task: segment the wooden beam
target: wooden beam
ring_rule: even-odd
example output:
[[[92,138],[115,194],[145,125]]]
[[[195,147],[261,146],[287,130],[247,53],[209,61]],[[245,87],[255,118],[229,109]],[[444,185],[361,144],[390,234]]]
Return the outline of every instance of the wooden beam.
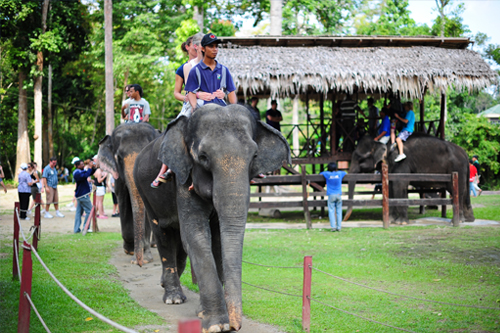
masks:
[[[383,224],[386,229],[389,227],[390,220],[389,211],[389,186],[388,167],[387,163],[383,160],[382,167],[382,175],[381,173],[382,180],[382,193],[383,197],[382,201],[383,217]]]
[[[307,198],[308,198],[307,188],[306,173],[306,168],[305,166],[301,166],[301,181],[302,185],[303,201],[303,206],[307,229],[311,229],[312,228],[312,224],[311,219]]]
[[[446,94],[441,94],[441,101],[440,120],[440,126],[439,124],[440,130],[440,135],[441,139],[445,140],[445,117],[446,99]]]

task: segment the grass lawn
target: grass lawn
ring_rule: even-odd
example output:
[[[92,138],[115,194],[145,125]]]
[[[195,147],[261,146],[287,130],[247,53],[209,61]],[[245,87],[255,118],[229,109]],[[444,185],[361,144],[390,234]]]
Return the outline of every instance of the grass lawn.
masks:
[[[57,235],[43,234],[38,247],[40,256],[59,281],[84,303],[103,315],[124,326],[137,329],[146,324],[160,325],[165,322],[161,317],[141,307],[128,296],[128,292],[116,278],[116,268],[108,263],[113,251],[123,241],[119,233],[98,233],[85,236],[77,235]],[[33,285],[31,298],[49,328],[53,332],[120,332],[96,318],[89,320],[93,316],[78,305],[58,287],[39,263],[33,254]],[[12,242],[1,242],[0,247],[0,314],[0,332],[17,332],[20,281],[12,281]],[[30,333],[46,332],[33,310],[31,314]],[[150,330],[140,329],[141,332],[154,332]]]
[[[303,271],[301,267],[305,255],[313,255],[313,267],[350,281],[398,294],[449,303],[475,305],[500,309],[500,227],[441,227],[424,227],[360,228],[344,228],[340,234],[321,229],[307,230],[246,230],[243,258],[247,262],[273,266],[296,266],[300,268],[262,267],[243,262],[243,281],[260,287],[293,295],[301,295]],[[145,325],[160,325],[165,322],[161,317],[141,307],[129,297],[126,290],[116,278],[116,268],[107,262],[122,238],[118,233],[99,233],[86,236],[43,234],[39,246],[39,253],[56,277],[86,304],[102,314],[123,325],[144,332],[153,332]],[[360,287],[313,270],[312,285],[313,299],[360,316],[415,332],[500,332],[500,311],[484,309],[460,307],[409,299]],[[47,324],[55,332],[118,332],[96,318],[86,321],[90,316],[59,289],[34,258],[34,285],[32,298]],[[285,332],[301,332],[301,298],[283,295],[243,284],[243,310],[245,315],[255,320],[277,325]],[[0,332],[16,332],[20,282],[12,280],[12,247],[10,241],[2,241],[0,247]],[[395,329],[361,319],[313,301],[311,311],[311,332],[394,332]],[[499,219],[499,196],[482,196],[473,200],[476,218]],[[46,332],[32,311],[30,332]],[[191,284],[190,270],[186,269],[181,282],[193,290],[198,288]],[[382,212],[363,210],[366,219]],[[295,212],[301,216],[290,221],[304,223],[302,212]],[[267,218],[251,216],[249,220],[254,219],[266,220]]]

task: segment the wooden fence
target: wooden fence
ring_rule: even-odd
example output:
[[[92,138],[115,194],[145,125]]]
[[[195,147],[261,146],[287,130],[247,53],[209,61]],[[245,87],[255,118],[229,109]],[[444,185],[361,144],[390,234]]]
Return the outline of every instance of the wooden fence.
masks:
[[[383,222],[384,228],[389,228],[389,206],[405,206],[442,205],[442,214],[446,215],[446,205],[453,205],[453,225],[458,227],[459,221],[458,178],[458,173],[448,174],[389,174],[387,165],[383,163],[382,174],[347,174],[343,179],[343,183],[347,183],[352,180],[356,180],[356,184],[367,184],[382,183],[382,200],[365,200],[355,199],[351,197],[343,200],[343,206],[383,207]],[[319,174],[307,175],[305,171],[305,165],[301,165],[301,174],[297,174],[282,176],[267,176],[266,178],[254,179],[252,186],[259,186],[259,193],[251,193],[251,197],[276,197],[285,198],[300,197],[302,201],[262,201],[250,203],[250,208],[282,208],[303,207],[306,223],[308,229],[312,228],[310,212],[309,207],[327,207],[326,192],[322,191],[316,192],[308,192],[308,187],[312,187],[317,191],[324,188],[325,180],[323,176]],[[389,181],[401,181],[399,180],[415,181],[438,182],[443,183],[443,187],[439,190],[442,194],[442,198],[416,199],[389,198]],[[294,185],[302,185],[302,192],[277,194],[271,193],[261,193],[262,186],[276,186]],[[444,184],[449,182],[453,183],[452,199],[447,199],[444,194]],[[371,194],[375,192],[356,192],[359,194]],[[309,200],[309,196],[313,196],[314,200]],[[436,188],[433,192],[439,191]],[[424,190],[419,192],[429,192]],[[323,199],[316,199],[318,197]]]

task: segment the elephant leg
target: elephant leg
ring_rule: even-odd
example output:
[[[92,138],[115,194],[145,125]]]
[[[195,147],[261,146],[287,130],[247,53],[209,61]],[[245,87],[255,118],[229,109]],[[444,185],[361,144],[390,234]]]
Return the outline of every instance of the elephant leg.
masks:
[[[125,184],[121,178],[120,178],[115,181],[115,192],[117,196],[120,212],[120,217],[121,229],[122,237],[124,242],[123,247],[126,254],[133,255],[134,253],[134,244],[133,221],[133,213],[128,190],[125,185]]]
[[[152,218],[151,222],[153,231],[157,240],[157,247],[162,264],[161,285],[164,289],[163,302],[166,304],[181,304],[187,299],[183,292],[179,279],[185,265],[186,255],[182,247],[180,234],[179,230],[171,227],[161,228],[162,220],[158,221]]]
[[[199,315],[202,320],[203,333],[214,332],[230,332],[229,318],[225,300],[223,287],[218,275],[216,261],[212,252],[212,246],[210,224],[210,215],[212,208],[210,204],[202,200],[194,194],[187,191],[191,181],[189,179],[186,185],[177,184],[178,196],[177,200],[182,239],[184,246],[187,251],[197,278],[200,291],[200,300],[201,310]]]
[[[144,247],[144,263],[148,263],[153,261],[153,256],[151,252],[151,245],[150,241],[152,233],[152,230],[149,217],[148,216],[147,212],[146,211],[145,224],[145,237],[148,241],[145,242]]]

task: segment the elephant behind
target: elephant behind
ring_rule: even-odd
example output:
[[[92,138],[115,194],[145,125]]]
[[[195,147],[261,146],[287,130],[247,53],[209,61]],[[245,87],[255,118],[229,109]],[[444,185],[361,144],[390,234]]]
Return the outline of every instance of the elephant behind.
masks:
[[[390,152],[388,146],[374,141],[372,136],[366,136],[360,140],[356,149],[353,153],[349,173],[372,173],[380,166],[380,162],[385,158],[388,164],[389,173],[409,173],[450,174],[458,171],[459,183],[459,191],[460,221],[471,222],[475,220],[470,200],[469,185],[469,167],[467,154],[461,147],[436,137],[421,133],[413,133],[404,144],[404,152],[408,157],[400,162],[393,162],[398,153],[396,149]],[[396,182],[390,181],[390,198],[408,198],[407,188],[409,184],[423,188],[442,187],[443,183],[400,181]],[[407,207],[390,207],[390,220],[394,223],[408,222]],[[355,181],[349,181],[349,198],[354,192]],[[452,194],[452,184],[448,182],[445,189]],[[349,206],[345,217],[348,218],[352,210],[352,206]]]
[[[179,280],[185,266],[187,252],[199,283],[201,308],[199,314],[202,319],[203,332],[226,332],[240,329],[242,317],[241,282],[241,271],[243,240],[250,198],[250,180],[258,174],[279,169],[284,162],[290,162],[290,149],[285,139],[280,133],[264,123],[255,120],[249,111],[241,105],[220,106],[209,104],[198,109],[191,118],[181,117],[170,123],[165,134],[151,143],[139,154],[134,171],[134,178],[144,202],[157,242],[163,267],[161,281],[165,291],[163,299],[166,303],[180,303],[185,300]],[[175,181],[161,185],[159,189],[151,189],[150,184],[155,178],[161,166],[159,159],[175,172]],[[195,190],[187,190],[192,183]]]
[[[161,135],[153,126],[148,123],[126,123],[120,125],[113,131],[112,135],[105,136],[99,143],[99,149],[98,156],[102,169],[110,172],[115,179],[115,192],[117,196],[119,205],[122,236],[124,243],[123,245],[125,253],[132,255],[135,254],[137,263],[142,266],[143,262],[148,262],[153,260],[150,248],[150,237],[145,237],[145,233],[150,236],[151,230],[148,225],[146,229],[134,229],[134,223],[137,221],[144,221],[145,217],[144,205],[137,190],[137,187],[133,178],[133,171],[135,162],[138,155],[145,146],[156,138]],[[143,222],[135,225],[140,225],[145,226]]]

